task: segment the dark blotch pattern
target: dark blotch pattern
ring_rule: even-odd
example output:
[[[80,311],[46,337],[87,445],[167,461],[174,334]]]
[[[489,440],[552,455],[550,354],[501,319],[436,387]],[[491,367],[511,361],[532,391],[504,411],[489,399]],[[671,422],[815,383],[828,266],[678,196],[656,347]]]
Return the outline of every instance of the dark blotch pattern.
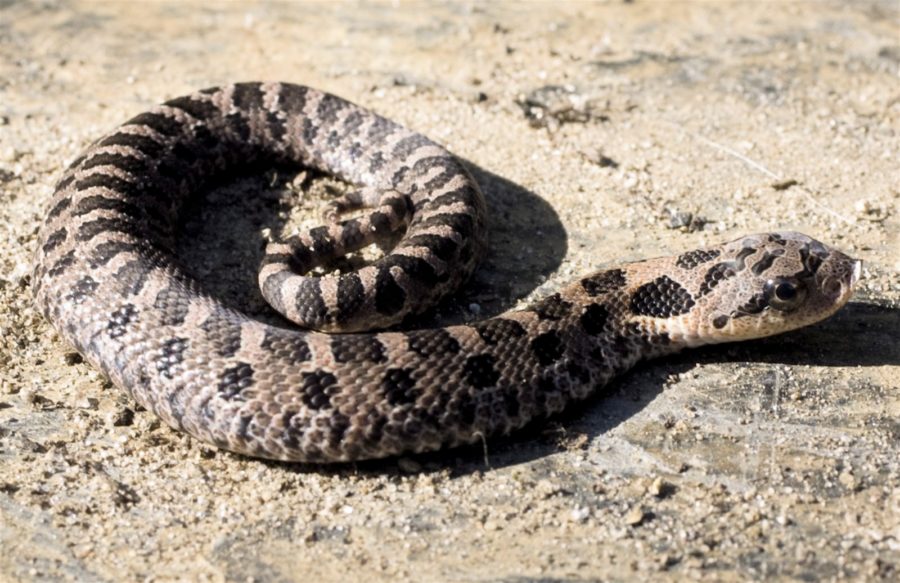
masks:
[[[440,329],[428,329],[426,330],[417,330],[409,332],[407,336],[410,349],[421,356],[427,358],[433,355],[440,356],[447,354],[455,354],[459,352],[461,348],[459,342],[454,338],[446,330]]]
[[[810,248],[808,246],[804,246],[799,249],[800,258],[804,268],[793,276],[799,279],[803,279],[814,276],[823,262],[823,258],[816,254],[810,252]]]
[[[450,410],[456,409],[459,423],[464,426],[469,426],[473,424],[476,418],[477,406],[476,400],[471,393],[461,391],[454,395],[450,403]]]
[[[103,266],[110,262],[115,257],[122,253],[135,252],[138,247],[133,243],[114,240],[101,243],[95,246],[91,253],[90,260],[90,266],[95,269]]]
[[[676,261],[676,265],[684,269],[692,269],[704,263],[706,263],[718,257],[722,253],[718,250],[712,250],[698,249],[692,251],[686,252],[680,255]]]
[[[738,253],[735,260],[738,270],[744,269],[746,260],[748,257],[756,253],[756,248],[752,246],[746,246],[741,249]]]
[[[154,138],[142,135],[120,132],[101,140],[99,146],[123,146],[132,148],[151,158],[156,158],[165,147]]]
[[[316,112],[316,117],[320,126],[328,127],[334,125],[337,121],[339,112],[343,109],[343,105],[342,101],[330,95],[324,95],[320,100]]]
[[[394,406],[411,404],[415,402],[420,391],[416,387],[416,382],[413,376],[411,369],[403,368],[388,368],[382,382],[382,386],[386,399],[390,405]]]
[[[170,157],[187,166],[194,164],[198,158],[198,151],[180,142],[179,142],[172,145],[171,155]]]
[[[302,402],[308,407],[315,410],[319,410],[332,407],[331,397],[340,390],[336,378],[333,374],[323,371],[313,371],[315,372],[303,373],[300,390],[302,395]]]
[[[751,272],[755,275],[759,276],[772,267],[776,259],[784,253],[783,249],[779,249],[780,252],[765,252],[759,260],[751,266]]]
[[[546,298],[533,307],[532,310],[541,320],[550,320],[554,321],[562,319],[569,314],[572,308],[572,304],[562,299],[560,294],[556,293]]]
[[[114,211],[129,218],[140,218],[142,214],[138,207],[129,202],[115,198],[99,195],[93,195],[82,199],[72,213],[76,216],[81,216],[97,210],[107,210]]]
[[[49,235],[41,249],[45,254],[49,254],[51,252],[66,240],[67,236],[67,230],[63,227]]]
[[[141,292],[149,275],[145,266],[140,260],[133,260],[123,265],[115,274],[115,280],[119,289],[127,296],[132,296]]]
[[[391,224],[390,217],[384,213],[379,211],[375,211],[369,214],[368,219],[372,232],[376,234],[379,237],[387,235],[391,232]]]
[[[232,99],[235,105],[240,109],[248,111],[255,111],[263,108],[263,99],[264,95],[259,83],[239,83],[234,86]]]
[[[722,282],[736,275],[736,271],[731,263],[726,262],[714,265],[707,271],[701,284],[698,291],[698,295],[702,297],[706,295]]]
[[[312,240],[312,251],[313,255],[326,260],[335,256],[335,242],[329,235],[327,227],[318,227],[310,230],[308,234]]]
[[[561,390],[558,384],[558,379],[550,373],[546,373],[537,379],[537,390],[535,394],[535,403],[541,410],[546,410],[550,402],[558,400],[561,396]]]
[[[308,144],[313,143],[316,139],[319,130],[317,125],[313,123],[313,121],[309,119],[302,119],[302,127],[301,134],[304,141]]]
[[[667,276],[662,276],[651,282],[640,286],[632,296],[630,307],[633,314],[655,317],[665,318],[686,313],[696,304],[689,292],[679,284]]]
[[[77,281],[72,290],[65,298],[76,304],[81,304],[92,295],[95,290],[99,287],[99,283],[90,276],[84,276]]]
[[[329,418],[329,429],[327,437],[328,443],[331,447],[339,447],[343,441],[347,432],[351,425],[350,419],[345,415],[339,412],[334,412]]]
[[[624,271],[620,269],[611,269],[613,270],[604,271],[581,280],[582,287],[589,296],[593,297],[619,290],[626,285],[626,279]]]
[[[609,318],[609,311],[605,305],[601,304],[592,304],[586,307],[579,320],[584,331],[590,335],[596,335],[601,333],[604,329]]]
[[[226,126],[233,137],[239,143],[245,143],[249,142],[252,134],[251,128],[246,118],[240,113],[234,113],[226,116]]]
[[[764,293],[759,293],[750,298],[746,303],[735,310],[733,315],[736,318],[760,313],[767,307],[769,303]]]
[[[72,198],[66,197],[58,201],[49,211],[47,216],[48,220],[56,218],[58,216],[68,208],[72,202]],[[72,175],[63,180],[69,181],[74,180],[74,175]],[[56,189],[64,188],[58,185]]]
[[[331,345],[332,353],[336,362],[341,363],[354,362],[362,362],[377,363],[386,361],[385,346],[376,338],[369,335],[339,335],[332,336]]]
[[[355,315],[365,301],[365,292],[364,287],[358,275],[354,273],[350,273],[342,276],[338,281],[337,296],[338,322]]]
[[[185,112],[196,119],[201,120],[212,118],[221,114],[218,107],[209,101],[197,99],[191,96],[184,96],[166,102],[167,106],[179,109]]]
[[[136,231],[136,226],[133,221],[124,218],[116,217],[102,217],[83,223],[80,227],[75,238],[79,241],[87,241],[92,239],[97,236],[107,234],[111,232],[117,232],[127,234],[132,234]]]
[[[57,192],[62,191],[69,187],[73,183],[75,178],[74,174],[71,173],[64,176],[57,182],[56,189]],[[49,214],[48,217],[58,216],[56,215]],[[65,201],[70,201],[71,199],[66,198]]]
[[[464,189],[460,188],[443,194],[426,203],[427,207],[434,208],[442,206],[449,206],[459,202],[468,203],[470,199],[469,193]],[[425,187],[429,189],[434,188],[439,188],[443,186],[439,181],[448,181],[455,175],[452,172],[446,171],[430,181]]]
[[[350,249],[356,249],[365,239],[365,235],[361,232],[359,221],[355,220],[348,220],[342,225],[342,229],[340,239],[345,248]]]
[[[241,439],[246,439],[249,434],[253,419],[253,415],[240,415],[239,420],[237,434]]]
[[[537,336],[531,343],[531,347],[540,365],[547,366],[557,361],[562,355],[564,351],[562,341],[556,331],[550,331]]]
[[[96,173],[79,180],[75,185],[75,190],[84,190],[90,188],[103,188],[109,191],[125,195],[133,196],[139,194],[141,189],[139,184],[126,180],[110,174]]]
[[[123,305],[111,313],[109,321],[107,325],[107,331],[110,337],[114,339],[122,336],[127,332],[130,325],[136,321],[139,312],[135,305],[129,303]]]
[[[500,374],[495,367],[496,361],[495,357],[489,354],[481,354],[467,358],[463,367],[463,375],[466,381],[475,388],[483,388],[494,386],[500,378]]]
[[[216,347],[216,351],[219,356],[226,357],[234,356],[241,347],[241,327],[231,313],[226,310],[218,308],[200,325],[200,329],[204,331],[212,344]]]
[[[523,337],[526,333],[524,327],[516,321],[500,318],[496,318],[477,323],[473,326],[485,343],[492,346],[509,339]]]
[[[383,268],[398,267],[410,278],[425,286],[430,287],[434,285],[438,282],[438,276],[434,268],[428,262],[423,259],[416,257],[392,254],[382,260]]]
[[[308,95],[308,91],[306,87],[293,86],[289,88],[282,88],[279,95],[279,102],[284,110],[296,114],[301,113],[305,107]]]
[[[382,152],[378,151],[371,155],[369,162],[369,172],[373,174],[377,173],[385,164],[387,160],[386,159]]]
[[[190,303],[184,291],[176,286],[164,288],[158,292],[154,302],[154,308],[160,312],[160,324],[167,326],[178,326],[184,323],[186,317],[190,307]]]
[[[375,308],[380,314],[389,315],[395,314],[403,308],[406,300],[406,293],[399,284],[395,281],[393,276],[388,269],[380,269],[376,277],[375,288]]]
[[[162,135],[170,137],[175,136],[183,132],[185,128],[180,122],[173,118],[161,113],[147,112],[139,115],[131,119],[126,125],[145,126],[150,128]]]
[[[502,395],[504,411],[509,417],[514,418],[519,416],[522,406],[521,402],[522,396],[517,388],[508,388],[502,392]]]
[[[300,244],[292,246],[290,255],[287,261],[288,265],[292,272],[298,275],[303,275],[309,271],[315,265],[315,261],[311,251],[307,246]]]
[[[407,197],[401,196],[390,196],[392,197],[385,198],[381,200],[381,204],[390,207],[394,215],[398,218],[403,218],[408,216],[411,212],[411,202]]]
[[[415,152],[423,146],[432,144],[432,142],[423,136],[418,134],[413,134],[405,137],[395,144],[391,156],[393,159],[404,160],[409,157]]]
[[[287,330],[273,329],[271,328],[266,330],[264,338],[260,345],[263,350],[270,352],[292,363],[309,362],[312,358],[312,353],[308,344],[301,334]]]
[[[591,375],[589,370],[574,360],[569,360],[565,365],[564,369],[569,378],[576,383],[583,385],[589,383],[591,379]]]
[[[305,89],[284,89],[274,111],[266,111],[260,84],[242,84],[216,94],[215,103],[200,95],[172,100],[167,108],[135,118],[124,131],[152,128],[161,135],[148,137],[120,133],[103,140],[124,148],[116,153],[93,150],[67,174],[55,208],[61,218],[79,217],[62,230],[43,233],[44,250],[76,302],[96,293],[96,311],[66,320],[65,303],[51,297],[46,311],[61,321],[61,329],[107,370],[125,370],[132,390],[144,386],[154,407],[192,414],[199,409],[191,398],[196,364],[210,363],[201,379],[212,403],[200,409],[219,432],[214,440],[257,453],[297,455],[314,459],[389,454],[391,448],[463,441],[477,431],[508,430],[517,416],[558,411],[567,400],[635,359],[672,341],[641,326],[621,329],[626,305],[637,314],[666,317],[687,312],[696,302],[685,288],[665,276],[641,287],[629,305],[624,291],[638,287],[618,268],[581,279],[574,289],[548,297],[529,312],[459,327],[405,332],[390,339],[400,358],[390,362],[386,335],[324,335],[247,323],[240,314],[198,298],[199,290],[186,282],[168,249],[173,243],[181,204],[208,178],[235,163],[299,158],[320,170],[336,169],[351,178],[395,188],[400,195],[383,199],[381,211],[343,223],[340,238],[327,235],[335,226],[311,231],[311,247],[276,258],[307,270],[321,259],[360,245],[401,225],[397,218],[410,219],[412,235],[378,263],[368,289],[357,274],[341,275],[332,298],[319,278],[306,278],[298,298],[280,298],[311,323],[354,313],[374,303],[381,314],[406,313],[420,287],[437,296],[436,285],[469,269],[483,247],[481,201],[476,187],[467,185],[431,199],[424,190],[442,189],[466,171],[445,154],[402,164],[396,158],[417,157],[427,139],[400,131],[390,123],[350,109],[344,101],[330,97],[308,102]],[[708,275],[707,290],[746,264],[758,274],[777,262],[749,248],[734,262],[714,271],[719,251],[694,250],[675,259],[679,267]],[[273,383],[290,388],[229,418],[220,417],[222,402],[253,398]],[[803,258],[805,271],[817,270],[816,248],[811,247]],[[455,232],[452,237],[414,232],[439,225]],[[261,438],[270,438],[304,451],[285,451]],[[293,131],[288,142],[272,142],[285,132],[287,120]],[[717,317],[709,326],[726,327],[731,314]],[[755,297],[741,313],[764,309]],[[111,356],[97,353],[110,344],[120,350]],[[410,250],[421,247],[429,251],[420,258]],[[166,329],[191,323],[195,330]],[[116,264],[117,273],[97,269]],[[610,362],[591,363],[591,354]],[[429,442],[411,441],[427,433]],[[307,119],[292,117],[303,108]],[[83,331],[85,320],[98,327]],[[64,198],[80,188],[73,201]],[[379,153],[378,144],[393,144]],[[222,99],[231,94],[234,107]]]
[[[84,170],[100,166],[111,166],[135,176],[147,170],[146,162],[141,158],[125,154],[106,152],[93,155],[82,164],[81,169]]]
[[[266,114],[266,119],[272,139],[276,141],[281,141],[286,134],[287,130],[283,116],[269,110]]]
[[[436,235],[418,235],[402,241],[402,248],[423,247],[428,248],[439,260],[446,261],[452,260],[459,247],[453,239]]]
[[[443,226],[448,226],[461,235],[463,239],[468,240],[474,231],[475,223],[473,217],[467,214],[457,213],[448,213],[435,215],[423,220],[419,221],[414,220],[414,224],[419,227],[425,228]]]
[[[314,322],[323,322],[327,314],[327,308],[321,294],[320,287],[320,282],[318,278],[305,278],[298,288],[295,298],[295,306],[298,314],[300,314],[305,321]]]
[[[47,275],[51,277],[55,277],[64,272],[76,262],[75,251],[70,250],[57,259],[47,272]]]
[[[174,378],[177,369],[183,360],[183,355],[189,344],[188,338],[175,337],[164,342],[158,355],[155,360],[155,366],[160,375],[170,380]]]
[[[224,400],[233,400],[240,397],[241,391],[253,385],[254,368],[248,363],[240,362],[225,369],[221,375],[217,388],[218,393]]]

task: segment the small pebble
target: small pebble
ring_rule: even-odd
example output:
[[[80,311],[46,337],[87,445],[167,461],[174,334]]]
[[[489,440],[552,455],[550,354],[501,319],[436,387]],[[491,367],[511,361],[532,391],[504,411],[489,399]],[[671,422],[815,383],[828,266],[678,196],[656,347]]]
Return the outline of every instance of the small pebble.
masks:
[[[570,515],[570,519],[574,522],[583,523],[587,521],[591,514],[590,508],[584,507],[577,507],[571,511]]]
[[[624,517],[625,523],[631,526],[636,526],[641,524],[644,520],[646,516],[646,513],[643,508],[639,505],[633,507],[626,513]]]

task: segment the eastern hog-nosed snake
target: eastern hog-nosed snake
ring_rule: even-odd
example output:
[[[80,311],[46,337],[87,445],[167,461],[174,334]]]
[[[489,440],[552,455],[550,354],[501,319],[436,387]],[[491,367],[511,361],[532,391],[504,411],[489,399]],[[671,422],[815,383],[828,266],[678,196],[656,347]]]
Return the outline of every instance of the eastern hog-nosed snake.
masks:
[[[174,428],[231,451],[281,460],[344,461],[437,449],[509,432],[586,396],[643,359],[702,344],[754,338],[787,331],[828,317],[849,299],[860,263],[804,235],[786,232],[746,236],[721,246],[628,264],[584,277],[531,307],[472,324],[408,331],[358,332],[390,326],[448,294],[469,276],[485,248],[485,209],[480,189],[459,161],[436,143],[340,98],[305,87],[276,83],[246,83],[200,91],[142,113],[89,147],[62,175],[40,234],[33,284],[37,306],[69,342],[119,386]],[[180,208],[216,174],[230,167],[256,161],[289,162],[324,170],[358,186],[358,191],[335,202],[335,209],[368,208],[363,218],[337,221],[269,247],[259,277],[263,294],[276,310],[312,331],[268,325],[211,296],[181,267],[173,251]],[[319,277],[307,275],[312,268],[406,228],[394,250],[359,271]]]

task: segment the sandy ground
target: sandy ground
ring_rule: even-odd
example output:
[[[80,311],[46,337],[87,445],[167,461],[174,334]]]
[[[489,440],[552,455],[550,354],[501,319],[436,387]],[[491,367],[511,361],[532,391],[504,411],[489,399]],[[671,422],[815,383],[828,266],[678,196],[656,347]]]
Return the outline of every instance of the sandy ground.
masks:
[[[900,21],[897,2],[721,3],[698,2],[361,4],[162,2],[0,2],[0,473],[0,581],[159,581],[446,581],[785,580],[898,580],[900,567]],[[551,423],[484,446],[367,464],[319,467],[262,462],[217,451],[164,427],[74,355],[30,305],[30,260],[43,208],[63,167],[91,140],[152,104],[210,84],[279,78],[338,93],[433,137],[469,161],[488,198],[493,228],[492,253],[461,297],[438,310],[434,323],[482,317],[539,297],[592,268],[777,228],[802,230],[865,260],[865,278],[853,303],[822,325],[774,339],[689,353],[642,367],[590,402]],[[280,221],[314,223],[327,185],[270,174],[243,177],[210,193],[188,219],[183,256],[200,277],[231,300],[260,309],[254,283],[257,232]]]

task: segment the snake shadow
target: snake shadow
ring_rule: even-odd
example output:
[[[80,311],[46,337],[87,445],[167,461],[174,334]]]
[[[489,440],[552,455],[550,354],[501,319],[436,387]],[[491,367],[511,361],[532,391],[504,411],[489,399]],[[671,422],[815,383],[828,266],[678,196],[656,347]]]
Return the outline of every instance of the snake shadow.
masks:
[[[257,271],[264,254],[266,229],[277,235],[287,225],[293,205],[310,206],[309,197],[328,192],[332,187],[314,188],[325,176],[309,170],[297,181],[298,167],[265,165],[240,168],[220,177],[186,204],[181,215],[176,253],[183,267],[201,282],[206,289],[229,304],[275,325],[293,326],[267,305],[257,286]],[[555,210],[535,193],[474,163],[463,160],[485,194],[488,212],[489,251],[468,283],[433,309],[401,328],[442,326],[491,317],[505,311],[544,282],[560,265],[568,249],[567,234]]]

